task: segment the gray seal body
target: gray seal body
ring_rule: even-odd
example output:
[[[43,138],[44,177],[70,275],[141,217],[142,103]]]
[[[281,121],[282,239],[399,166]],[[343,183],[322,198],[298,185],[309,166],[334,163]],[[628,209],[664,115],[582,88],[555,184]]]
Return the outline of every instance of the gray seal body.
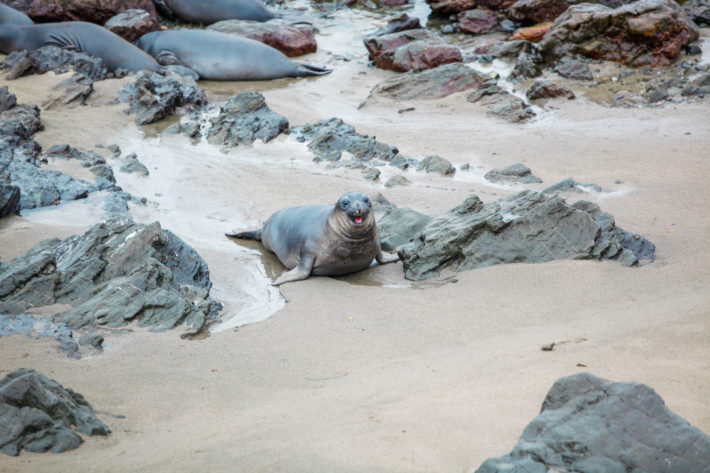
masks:
[[[137,46],[152,56],[162,65],[182,65],[195,71],[201,79],[222,81],[255,80],[266,80],[285,77],[299,77],[328,74],[331,70],[295,62],[276,49],[261,42],[224,33],[213,31],[180,29],[160,31],[145,34],[136,42]]]
[[[340,197],[335,206],[321,205],[300,206],[284,208],[273,214],[264,224],[261,229],[227,234],[231,237],[260,240],[267,249],[273,252],[289,271],[286,272],[274,281],[274,285],[305,279],[311,275],[343,275],[361,270],[370,266],[374,260],[381,264],[397,261],[397,255],[384,255],[381,250],[371,203],[368,197],[360,192],[350,192]]]
[[[6,24],[25,25],[30,25],[35,24],[27,15],[4,4],[0,2],[0,25]]]
[[[21,26],[5,24],[0,26],[0,52],[5,53],[21,50],[32,50],[47,46],[53,46],[84,53],[102,59],[108,70],[113,71],[120,68],[129,71],[148,70],[155,71],[162,68],[150,55],[103,27],[91,23],[70,21],[53,23],[37,24]]]
[[[153,0],[160,14],[170,19],[206,25],[220,21],[232,19],[264,22],[274,18],[274,14],[259,0],[210,0],[206,1],[184,0]]]

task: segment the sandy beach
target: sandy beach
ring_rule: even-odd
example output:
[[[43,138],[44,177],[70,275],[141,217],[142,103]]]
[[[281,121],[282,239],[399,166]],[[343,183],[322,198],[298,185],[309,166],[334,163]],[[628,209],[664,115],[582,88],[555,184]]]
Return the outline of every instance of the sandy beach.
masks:
[[[557,378],[584,371],[616,381],[638,381],[654,387],[670,409],[704,432],[710,433],[710,128],[707,102],[632,108],[607,107],[589,100],[578,87],[576,100],[552,100],[530,123],[514,124],[486,115],[484,107],[466,102],[461,94],[439,100],[398,103],[367,97],[372,87],[395,73],[368,67],[365,48],[350,62],[339,61],[335,49],[328,50],[327,28],[320,52],[303,59],[336,68],[332,74],[320,78],[237,83],[200,83],[214,105],[243,90],[262,91],[269,106],[296,126],[335,116],[412,157],[442,155],[458,167],[470,163],[452,177],[405,171],[411,185],[385,188],[382,182],[397,169],[387,167],[378,181],[366,181],[360,172],[313,162],[312,152],[289,136],[223,151],[207,142],[192,144],[187,136],[160,134],[174,118],[141,129],[114,98],[131,77],[97,82],[87,104],[41,110],[45,129],[33,137],[44,147],[64,143],[110,156],[105,146],[118,144],[124,155],[134,151],[151,172],[148,178],[115,172],[120,187],[149,201],[130,210],[136,222],[158,221],[194,247],[210,266],[214,297],[224,303],[223,325],[198,340],[180,339],[180,330],[156,333],[130,326],[129,333],[105,331],[104,351],[78,360],[63,356],[52,339],[32,340],[20,335],[0,338],[0,377],[17,368],[33,368],[82,394],[99,411],[125,416],[98,415],[113,431],[108,437],[86,437],[81,448],[61,454],[21,453],[18,457],[0,456],[2,472],[172,472],[217,471],[264,472],[472,472],[486,459],[510,452],[526,425],[537,415],[546,392]],[[564,194],[568,202],[588,199],[615,216],[617,225],[656,244],[656,261],[628,269],[615,261],[565,260],[541,264],[509,264],[446,275],[438,280],[414,282],[404,279],[401,263],[378,266],[345,278],[315,277],[273,288],[269,281],[283,269],[256,244],[241,245],[222,236],[228,230],[257,226],[274,211],[289,205],[335,202],[345,191],[360,190],[372,196],[381,193],[393,203],[434,216],[446,212],[474,193],[487,203],[527,188],[541,190],[567,177],[601,186],[604,192]],[[8,262],[44,239],[82,233],[99,220],[101,206],[89,199],[0,219],[0,260]],[[66,75],[47,74],[0,82],[23,103],[40,104]],[[490,184],[482,177],[486,172],[522,161],[545,183],[531,185]],[[49,166],[82,177],[83,168],[50,162]],[[555,341],[552,352],[540,349]]]

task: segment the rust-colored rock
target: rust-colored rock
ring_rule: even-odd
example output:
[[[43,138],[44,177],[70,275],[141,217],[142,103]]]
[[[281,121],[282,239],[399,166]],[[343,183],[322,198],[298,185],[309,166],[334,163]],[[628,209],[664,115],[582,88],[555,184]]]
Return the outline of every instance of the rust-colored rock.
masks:
[[[509,39],[512,40],[524,40],[532,42],[537,42],[541,41],[544,36],[551,28],[553,22],[545,22],[530,27],[526,27],[517,29]]]
[[[364,42],[376,67],[402,72],[413,70],[421,70],[434,68],[440,65],[463,61],[463,56],[459,48],[449,44],[429,30],[419,29],[415,30],[408,30],[387,35],[366,38]]]
[[[266,44],[279,50],[290,57],[316,52],[317,48],[313,27],[305,24],[293,25],[282,20],[275,19],[265,22],[261,22],[245,20],[224,20],[208,26],[209,29],[252,39]]]
[[[460,29],[466,33],[477,34],[481,34],[489,32],[495,29],[499,22],[499,18],[497,14],[491,10],[476,8],[478,9],[469,10],[459,13],[458,18],[458,24]]]
[[[698,38],[699,33],[697,27],[687,16],[683,9],[674,0],[639,0],[639,1],[613,9],[599,5],[583,4],[572,6],[555,21],[551,29],[539,44],[543,55],[549,62],[561,57],[580,54],[593,59],[601,59],[623,63],[634,67],[647,66],[659,67],[670,65],[686,45]]]
[[[427,0],[431,8],[433,13],[441,15],[447,15],[453,13],[457,13],[475,8],[477,4],[476,0]]]
[[[139,38],[145,34],[153,31],[157,31],[161,29],[160,23],[145,10],[131,9],[123,12],[109,19],[104,26],[106,28],[130,42],[134,42]]]
[[[157,21],[157,13],[152,0],[12,0],[5,3],[12,7],[25,13],[36,22],[85,21],[103,25],[111,18],[127,10],[136,9],[144,10]]]

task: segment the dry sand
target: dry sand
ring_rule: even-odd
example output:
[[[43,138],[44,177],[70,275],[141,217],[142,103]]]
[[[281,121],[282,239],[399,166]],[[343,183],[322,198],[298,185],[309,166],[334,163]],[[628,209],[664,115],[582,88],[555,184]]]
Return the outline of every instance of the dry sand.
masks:
[[[485,115],[484,110],[459,98],[407,104],[416,110],[398,114],[403,105],[374,100],[358,110],[372,86],[391,73],[367,68],[362,57],[319,79],[238,84],[206,84],[215,102],[242,90],[262,90],[269,105],[296,126],[335,115],[415,158],[437,153],[458,164],[471,163],[471,172],[460,171],[452,178],[406,172],[413,185],[388,189],[363,179],[358,171],[326,170],[303,146],[286,137],[223,153],[208,144],[193,146],[181,136],[154,137],[160,126],[140,131],[112,100],[122,82],[99,82],[89,104],[41,112],[46,129],[35,136],[44,147],[65,142],[86,149],[116,143],[126,152],[135,151],[152,173],[146,180],[116,172],[120,186],[152,202],[133,211],[138,221],[158,220],[198,249],[211,267],[215,296],[226,301],[225,318],[245,313],[241,296],[250,293],[257,313],[282,308],[269,318],[194,341],[180,340],[178,332],[152,333],[137,329],[125,335],[107,333],[104,353],[76,360],[62,356],[53,341],[14,336],[0,339],[0,377],[19,367],[33,368],[83,394],[96,409],[127,416],[122,419],[100,415],[113,431],[107,438],[87,437],[84,445],[70,453],[0,456],[2,472],[154,472],[234,471],[245,472],[472,472],[487,458],[508,453],[537,412],[548,389],[559,377],[583,371],[614,380],[647,382],[663,397],[670,409],[710,434],[710,123],[707,104],[635,109],[606,108],[585,100],[558,101],[535,122],[517,126]],[[268,275],[280,269],[253,247],[246,249],[220,236],[225,230],[257,223],[284,205],[333,202],[345,191],[383,192],[392,202],[434,215],[456,206],[472,192],[489,202],[522,188],[486,184],[483,173],[521,161],[545,181],[536,190],[568,177],[602,186],[606,192],[569,196],[593,200],[615,216],[618,225],[657,244],[657,261],[630,269],[615,262],[561,261],[535,265],[503,265],[456,274],[456,282],[416,284],[403,279],[401,263],[377,267],[348,278],[314,278],[280,287],[283,300],[268,285]],[[0,258],[7,262],[44,238],[84,232],[101,213],[89,202],[0,220]],[[21,102],[40,103],[60,77],[48,74],[15,81],[0,80]],[[558,343],[551,353],[539,349],[552,341]]]

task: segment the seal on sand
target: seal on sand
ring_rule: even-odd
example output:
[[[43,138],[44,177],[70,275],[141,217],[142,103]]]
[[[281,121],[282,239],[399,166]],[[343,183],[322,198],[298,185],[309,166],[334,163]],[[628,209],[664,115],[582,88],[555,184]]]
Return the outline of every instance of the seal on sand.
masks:
[[[363,192],[349,192],[339,198],[335,206],[323,205],[300,206],[284,208],[273,214],[264,224],[260,230],[256,230],[225,234],[231,237],[261,241],[266,248],[274,253],[289,270],[274,281],[272,285],[278,285],[288,282],[306,279],[309,275],[340,275],[355,272],[369,267],[374,259],[381,264],[397,261],[399,256],[383,254],[380,247],[371,201]]]
[[[212,80],[266,80],[284,77],[299,77],[328,74],[331,70],[292,61],[280,51],[261,42],[216,31],[194,30],[185,29],[158,31],[145,34],[135,44],[152,56],[162,65],[182,65],[195,71],[201,79]]]
[[[172,20],[178,19],[187,22],[196,23],[205,25],[224,20],[234,19],[241,20],[249,20],[261,22],[268,21],[276,16],[259,0],[212,0],[206,1],[184,0],[154,0],[154,3],[160,14]]]
[[[108,70],[113,71],[120,68],[129,71],[148,70],[155,71],[162,68],[150,55],[110,31],[98,25],[86,22],[65,22],[49,23],[18,26],[8,24],[0,25],[0,52],[6,54],[13,51],[38,49],[44,46],[54,46],[84,53],[102,59]]]
[[[35,23],[24,13],[14,9],[1,3],[0,4],[0,24],[31,25]]]

